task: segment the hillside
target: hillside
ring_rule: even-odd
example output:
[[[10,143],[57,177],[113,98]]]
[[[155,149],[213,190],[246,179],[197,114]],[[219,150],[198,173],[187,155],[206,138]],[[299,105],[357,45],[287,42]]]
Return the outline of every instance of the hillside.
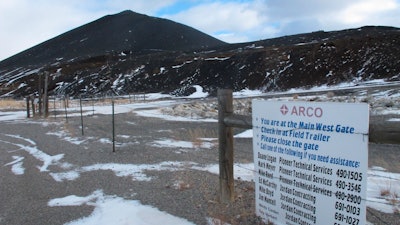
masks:
[[[400,29],[391,27],[370,27],[330,32],[321,31],[239,44],[226,44],[194,29],[171,21],[146,16],[129,11],[125,11],[115,15],[107,16],[66,33],[0,62],[0,96],[12,96],[17,97],[37,93],[39,73],[46,73],[50,74],[49,85],[50,94],[77,96],[82,94],[89,95],[101,95],[106,93],[119,95],[136,92],[160,92],[186,96],[194,91],[193,85],[200,85],[209,93],[214,94],[217,88],[231,88],[235,90],[250,89],[258,89],[266,92],[287,90],[293,88],[309,88],[314,86],[335,85],[345,82],[356,85],[360,82],[378,79],[386,81],[400,81]]]
[[[63,62],[74,59],[88,58],[108,54],[115,52],[130,51],[156,50],[163,51],[173,51],[197,49],[219,46],[225,43],[190,27],[168,20],[149,16],[129,11],[124,11],[114,15],[108,15],[94,21],[60,35],[9,58],[0,63],[0,67],[6,67],[48,65],[55,62]]]

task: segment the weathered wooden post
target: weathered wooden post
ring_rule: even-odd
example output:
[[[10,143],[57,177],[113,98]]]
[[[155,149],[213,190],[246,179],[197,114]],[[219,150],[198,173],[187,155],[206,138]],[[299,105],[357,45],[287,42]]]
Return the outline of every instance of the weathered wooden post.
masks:
[[[31,102],[32,108],[32,115],[34,118],[36,114],[35,103],[36,105],[35,100],[35,96],[32,96]]]
[[[26,99],[26,106],[27,114],[27,118],[30,118],[30,96],[27,96]]]
[[[37,75],[39,76],[38,83],[38,110],[39,116],[40,118],[43,114],[41,113],[43,112],[42,109],[43,109],[42,105],[43,101],[42,103],[43,98],[42,83],[42,74],[41,72]]]
[[[219,89],[218,92],[218,118],[219,126],[218,130],[219,134],[219,166],[220,198],[220,202],[232,202],[234,199],[234,188],[233,165],[234,161],[233,142],[233,131],[232,127],[226,126],[224,119],[225,117],[233,115],[233,103],[232,90],[226,89]]]
[[[56,96],[54,96],[53,102],[53,106],[54,118],[56,119],[57,118],[56,105]]]

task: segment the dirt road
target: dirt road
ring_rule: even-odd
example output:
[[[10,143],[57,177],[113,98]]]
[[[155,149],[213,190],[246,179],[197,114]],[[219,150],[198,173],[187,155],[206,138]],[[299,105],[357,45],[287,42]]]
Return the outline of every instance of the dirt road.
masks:
[[[0,224],[14,225],[63,224],[90,215],[95,207],[91,205],[68,206],[48,206],[50,200],[72,195],[87,196],[97,190],[101,190],[107,195],[119,196],[125,199],[139,200],[143,204],[152,206],[176,216],[186,219],[196,224],[207,224],[206,218],[216,218],[232,224],[258,224],[259,220],[254,216],[254,186],[252,182],[236,180],[236,201],[229,205],[218,204],[218,175],[195,169],[190,165],[202,166],[218,164],[218,152],[215,140],[200,141],[196,138],[217,138],[217,124],[212,122],[180,122],[137,116],[133,113],[116,114],[116,152],[112,152],[112,134],[111,117],[103,114],[84,118],[84,136],[81,135],[80,117],[70,118],[66,124],[63,118],[54,119],[7,122],[0,122]],[[369,155],[370,166],[380,166],[390,171],[400,173],[400,147],[396,145],[384,145],[370,144]],[[235,161],[239,163],[251,163],[253,160],[251,139],[235,139]],[[385,214],[369,209],[367,219],[375,224],[399,224],[400,218],[399,214]],[[104,165],[148,165],[133,175],[122,175],[111,169],[105,169]],[[189,147],[168,147],[156,144],[167,140],[177,140],[198,143]],[[13,169],[19,159],[21,163],[19,172],[17,166]],[[166,165],[161,169],[155,168],[160,164]],[[92,169],[96,166],[101,169]]]

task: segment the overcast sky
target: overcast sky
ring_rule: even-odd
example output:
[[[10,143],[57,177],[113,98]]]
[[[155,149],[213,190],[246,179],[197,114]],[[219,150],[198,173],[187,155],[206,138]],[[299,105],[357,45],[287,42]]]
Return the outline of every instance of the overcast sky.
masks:
[[[382,25],[400,27],[400,0],[67,0],[0,0],[0,61],[72,29],[97,19],[105,15],[114,14],[128,9],[143,14],[170,19],[190,26],[224,41],[231,43],[252,41],[293,34],[323,30],[327,31],[361,27],[367,25]]]

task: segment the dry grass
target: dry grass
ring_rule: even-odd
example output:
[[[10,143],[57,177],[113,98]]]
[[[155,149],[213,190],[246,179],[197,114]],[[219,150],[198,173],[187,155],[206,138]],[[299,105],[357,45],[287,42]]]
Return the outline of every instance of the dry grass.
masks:
[[[384,188],[380,190],[380,193],[381,197],[386,197],[390,196],[391,191],[390,188]]]
[[[17,100],[9,98],[3,98],[1,99],[0,100],[0,109],[25,109],[26,107],[26,102],[22,100]]]
[[[192,188],[192,186],[189,182],[182,180],[176,180],[174,184],[172,186],[175,190],[179,190],[181,191],[186,190]]]
[[[206,141],[203,139],[208,138],[217,138],[217,132],[214,130],[207,129],[201,128],[195,128],[193,129],[178,129],[173,131],[172,138],[175,140],[184,140],[192,142],[192,143],[195,148],[200,148],[207,142],[209,143],[210,141]]]
[[[208,132],[204,129],[198,128],[194,128],[196,129],[191,129],[188,131],[188,135],[190,140],[196,148],[197,147],[201,147],[203,142],[202,139],[202,138],[206,137],[207,133]]]
[[[208,214],[210,218],[213,218],[211,222],[212,225],[224,225],[228,224],[233,225],[247,224],[262,225],[274,225],[270,222],[264,223],[260,218],[255,215],[254,187],[244,182],[235,182],[235,194],[234,201],[230,203],[222,203],[219,198],[219,194],[215,193],[208,193],[204,191],[205,187],[200,187],[200,190],[205,194],[205,198],[208,199]]]
[[[25,100],[18,100],[10,98],[0,98],[0,110],[26,110],[27,105]],[[63,99],[49,99],[49,110],[55,110],[60,109],[64,110],[65,106],[67,108],[80,107],[80,99],[70,99],[66,101]],[[112,102],[112,98],[103,98],[99,99],[88,99],[82,100],[82,107],[98,106],[102,106],[106,105],[111,106]],[[134,99],[131,95],[131,99],[125,98],[114,98],[114,105],[129,104],[135,102],[143,102],[143,96],[139,97],[137,95]],[[30,110],[32,110],[32,104],[30,101]],[[35,107],[38,112],[38,106],[36,103]]]
[[[72,125],[71,125],[66,122],[65,122],[63,126],[63,129],[66,134],[67,134],[71,137],[76,137],[76,132]]]
[[[400,213],[400,200],[399,195],[395,192],[390,189],[392,189],[390,184],[386,187],[381,189],[380,192],[381,197],[385,198],[388,202],[389,204],[393,206],[393,212],[396,213]]]

